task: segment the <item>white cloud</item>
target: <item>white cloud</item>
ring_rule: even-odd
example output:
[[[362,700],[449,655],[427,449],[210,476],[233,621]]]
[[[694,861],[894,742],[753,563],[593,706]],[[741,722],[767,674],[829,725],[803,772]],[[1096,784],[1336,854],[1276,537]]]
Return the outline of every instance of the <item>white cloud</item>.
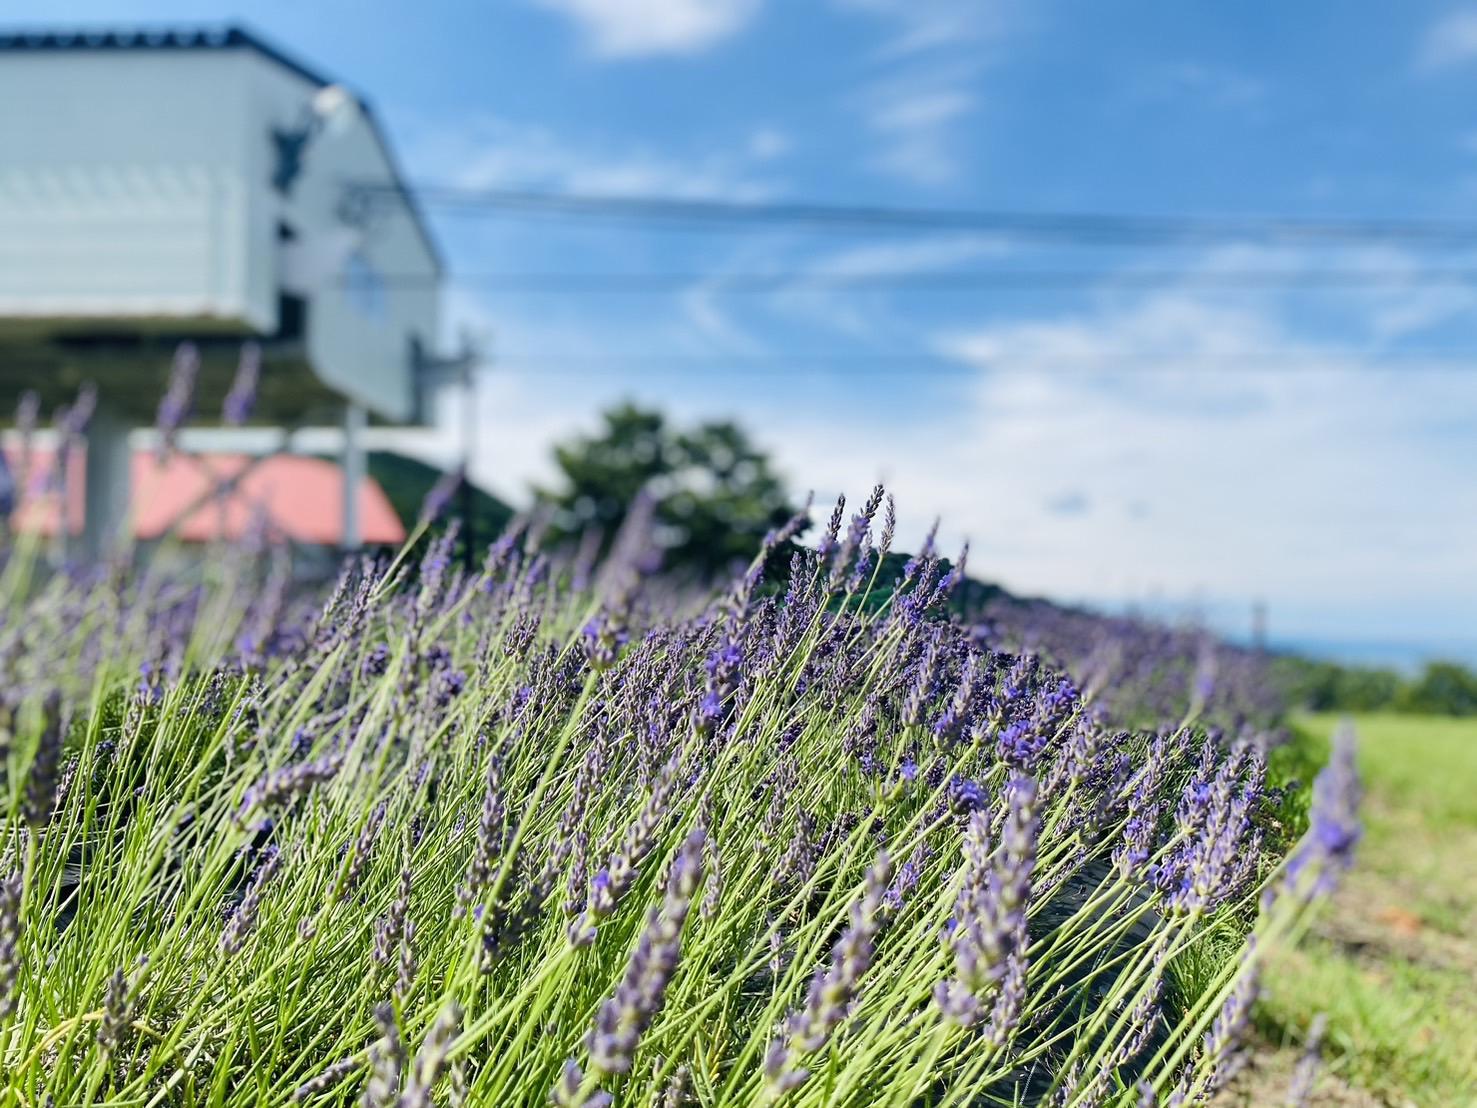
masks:
[[[949,182],[957,173],[957,144],[953,125],[968,115],[975,105],[974,96],[948,82],[936,85],[931,78],[925,86],[917,88],[882,87],[872,93],[874,102],[869,117],[870,125],[883,140],[883,148],[877,158],[878,165],[895,175],[926,186]]]
[[[1477,9],[1462,9],[1448,13],[1429,27],[1417,51],[1417,64],[1421,69],[1437,70],[1477,61]]]
[[[977,572],[1021,591],[1117,604],[1154,600],[1219,603],[1234,611],[1265,598],[1281,632],[1457,633],[1477,616],[1470,590],[1470,551],[1477,547],[1477,462],[1457,445],[1455,427],[1477,417],[1477,377],[1431,369],[1380,370],[1354,352],[1300,338],[1263,309],[1201,301],[1185,291],[1169,291],[1086,312],[960,329],[936,340],[962,367],[955,385],[903,372],[878,387],[866,417],[843,416],[822,397],[805,396],[801,379],[708,368],[644,377],[612,367],[577,378],[541,375],[540,366],[488,379],[486,468],[511,489],[546,471],[549,442],[593,421],[600,407],[629,394],[683,416],[728,415],[751,427],[798,489],[855,493],[882,477],[898,495],[904,541],[915,543],[932,516],[941,514],[951,543],[970,535]],[[905,416],[888,396],[940,389],[937,409]]]
[[[1134,91],[1139,98],[1157,101],[1171,101],[1189,99],[1221,108],[1245,108],[1261,103],[1267,98],[1267,84],[1259,78],[1231,69],[1198,62],[1181,62],[1146,72],[1138,82]]]
[[[522,124],[496,116],[486,115],[459,121],[455,128],[436,124],[415,128],[414,163],[425,167],[424,174],[466,188],[522,187],[605,195],[656,195],[698,199],[758,200],[774,194],[776,186],[757,171],[774,156],[769,148],[756,149],[754,144],[693,156],[682,156],[644,146],[568,138],[542,126]]]
[[[1009,35],[1018,33],[1030,15],[1013,0],[834,0],[840,8],[869,17],[883,28],[884,41],[872,58],[879,75],[869,80],[856,99],[864,119],[880,144],[870,162],[876,169],[914,184],[934,186],[952,181],[959,174],[960,126],[977,108],[976,86],[981,73],[993,62],[997,45]]]
[[[762,127],[755,130],[750,137],[748,147],[750,156],[762,162],[783,156],[792,149],[793,144],[789,135],[773,127]]]
[[[699,53],[742,30],[758,13],[762,0],[534,0],[538,5],[559,13],[576,24],[597,54],[611,59],[658,55],[682,55]]]
[[[899,275],[948,270],[966,262],[985,257],[997,258],[1010,252],[1010,245],[996,236],[981,234],[953,234],[916,240],[896,241],[849,247],[823,254],[803,262],[790,263],[796,275],[795,282],[777,291],[767,302],[770,307],[790,317],[856,337],[879,339],[889,332],[897,336],[898,343],[906,344],[916,337],[917,323],[910,315],[900,314],[884,289],[862,298],[857,288],[833,288],[826,284],[871,275]]]
[[[893,26],[893,34],[881,52],[887,56],[896,57],[979,41],[1002,33],[1018,24],[1021,16],[1020,6],[1010,0],[835,0],[838,7],[886,20]]]

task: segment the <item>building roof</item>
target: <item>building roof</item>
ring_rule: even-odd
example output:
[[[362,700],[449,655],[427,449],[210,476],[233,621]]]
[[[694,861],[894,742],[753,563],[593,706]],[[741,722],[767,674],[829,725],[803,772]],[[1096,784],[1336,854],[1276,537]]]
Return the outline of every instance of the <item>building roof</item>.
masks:
[[[139,450],[131,459],[133,537],[146,541],[173,536],[188,542],[237,541],[265,528],[268,537],[307,545],[342,546],[344,536],[342,469],[333,462],[306,456],[280,454],[258,459],[242,454],[173,454],[162,462],[153,451]],[[379,484],[366,476],[357,490],[361,540],[370,544],[398,545],[405,540],[406,530]],[[21,506],[14,521],[17,529],[55,535],[59,516],[56,496],[34,494]],[[69,532],[81,533],[85,495],[82,461],[74,451],[67,482]],[[32,456],[29,486],[51,472],[53,453],[38,449]],[[9,450],[7,456],[13,473],[19,459]],[[224,495],[213,495],[213,490],[225,486]]]
[[[0,52],[244,50],[253,52],[318,87],[342,85],[285,52],[238,23],[204,27],[145,27],[98,29],[80,27],[0,30]],[[438,273],[444,272],[444,264],[428,223],[401,171],[382,125],[368,100],[356,92],[352,92],[390,169],[396,194],[401,197]]]

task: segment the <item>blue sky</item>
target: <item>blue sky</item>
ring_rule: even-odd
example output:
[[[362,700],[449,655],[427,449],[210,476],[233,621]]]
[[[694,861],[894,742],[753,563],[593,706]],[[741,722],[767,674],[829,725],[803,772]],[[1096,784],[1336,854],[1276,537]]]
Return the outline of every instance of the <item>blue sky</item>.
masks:
[[[975,571],[1020,590],[1103,604],[1198,612],[1240,631],[1256,598],[1268,603],[1274,637],[1477,652],[1477,286],[1423,284],[1424,270],[1477,266],[1471,252],[1372,245],[1336,249],[1235,241],[1166,250],[1050,247],[979,233],[819,232],[777,227],[718,233],[441,215],[435,225],[453,272],[451,324],[484,334],[498,360],[478,386],[483,438],[477,474],[511,498],[547,472],[547,446],[621,396],[658,403],[683,416],[736,415],[771,449],[796,488],[859,496],[880,477],[897,491],[905,531],[916,537],[937,513],[951,542],[971,538]],[[1473,218],[1477,178],[1477,6],[1336,2],[1201,4],[906,0],[487,0],[121,4],[97,1],[64,4],[67,23],[173,23],[239,19],[366,94],[387,122],[411,178],[452,184],[745,200],[813,199],[893,205],[1168,215]],[[1096,272],[1101,278],[1060,289],[818,289],[815,275],[944,273],[1015,267]],[[478,286],[479,273],[692,273],[678,288],[637,294],[514,293]],[[1216,272],[1332,269],[1380,273],[1380,286],[1322,290],[1215,287]],[[756,293],[724,288],[726,274],[796,273],[795,282]],[[52,25],[59,5],[11,0],[6,21]]]

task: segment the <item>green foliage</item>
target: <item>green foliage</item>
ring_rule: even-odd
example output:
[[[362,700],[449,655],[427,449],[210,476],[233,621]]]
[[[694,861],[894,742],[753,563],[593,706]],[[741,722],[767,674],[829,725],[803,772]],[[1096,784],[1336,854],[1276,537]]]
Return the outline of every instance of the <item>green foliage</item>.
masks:
[[[1349,666],[1294,656],[1276,658],[1273,670],[1295,704],[1311,711],[1335,711],[1358,712],[1393,711],[1416,714],[1460,716],[1477,715],[1477,673],[1457,662],[1429,662],[1418,676],[1410,679],[1391,669]]]
[[[673,427],[660,412],[625,404],[605,413],[600,431],[557,446],[553,454],[562,476],[562,488],[535,490],[539,500],[553,511],[552,526],[555,538],[575,542],[591,531],[602,535],[602,550],[607,549],[636,497],[646,488],[658,498],[657,519],[668,568],[710,578],[749,558],[767,531],[782,524],[793,512],[788,494],[767,457],[737,424],[725,421],[707,422],[687,429]]]
[[[408,530],[416,526],[425,497],[443,476],[442,470],[410,457],[389,451],[375,451],[368,454],[367,466],[369,475],[379,484],[397,515]],[[498,498],[472,485],[468,497],[471,510],[470,530],[484,542],[504,531],[514,513],[510,506]],[[462,503],[456,498],[448,509],[449,516],[460,517]]]
[[[1454,662],[1430,662],[1417,679],[1405,684],[1395,702],[1395,706],[1402,711],[1421,714],[1435,714],[1457,716],[1477,715],[1477,674]]]

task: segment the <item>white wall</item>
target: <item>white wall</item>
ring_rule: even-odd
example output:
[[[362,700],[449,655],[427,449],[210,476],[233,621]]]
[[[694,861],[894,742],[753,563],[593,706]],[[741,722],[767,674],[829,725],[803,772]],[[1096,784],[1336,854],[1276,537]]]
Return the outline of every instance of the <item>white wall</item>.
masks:
[[[205,316],[262,329],[275,327],[275,314],[246,301],[240,261],[245,247],[245,181],[240,124],[249,60],[241,52],[161,54],[155,51],[0,53],[0,316],[40,317],[75,316],[114,317]]]
[[[275,237],[277,222],[286,221],[301,235],[294,252],[307,257],[312,285],[308,338],[309,358],[324,380],[345,394],[359,397],[380,413],[400,420],[409,416],[414,401],[408,367],[410,336],[418,334],[429,349],[438,339],[436,266],[404,205],[379,206],[363,229],[344,224],[338,215],[347,182],[393,183],[394,178],[368,118],[355,107],[316,137],[305,158],[303,173],[286,200],[269,188],[254,193],[253,234]],[[291,123],[316,88],[296,75],[263,60],[251,89],[251,110],[256,130],[266,135],[272,122]],[[252,174],[263,181],[271,176],[271,145],[259,142],[251,146]],[[344,277],[357,274],[361,278],[390,278],[375,295],[372,282],[346,286]]]
[[[393,175],[367,119],[354,110],[313,142],[291,196],[283,198],[270,185],[274,159],[271,127],[296,125],[318,87],[311,81],[250,50],[141,50],[0,52],[0,328],[40,320],[96,321],[101,326],[197,323],[203,330],[238,329],[270,336],[278,327],[278,292],[285,268],[277,228],[285,220],[299,233],[296,253],[327,261],[310,280],[307,345],[309,363],[325,382],[391,420],[409,417],[413,402],[409,357],[410,336],[434,344],[438,324],[434,261],[406,210],[392,208],[361,232],[340,222],[338,211],[346,180],[391,181]],[[378,296],[366,296],[342,284],[345,268],[396,277]]]

